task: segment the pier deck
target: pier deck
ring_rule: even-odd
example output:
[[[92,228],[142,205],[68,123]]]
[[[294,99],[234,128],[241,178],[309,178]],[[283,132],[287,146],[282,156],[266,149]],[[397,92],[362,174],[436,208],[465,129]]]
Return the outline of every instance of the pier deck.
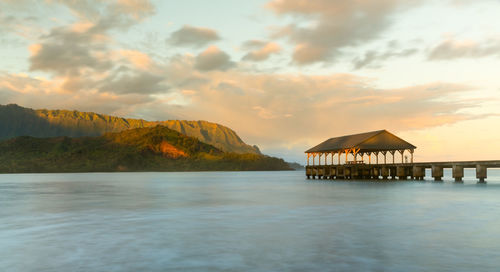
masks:
[[[421,180],[425,179],[425,169],[431,169],[431,176],[436,181],[441,181],[443,176],[443,169],[448,168],[452,168],[452,176],[456,182],[462,182],[465,168],[472,168],[476,169],[476,177],[479,183],[484,183],[487,176],[487,168],[500,168],[500,160],[488,161],[461,161],[439,162],[422,162],[406,163],[384,164],[377,164],[355,163],[339,165],[324,165],[306,166],[306,175],[308,179],[312,178],[327,179],[389,179],[408,180],[406,179]]]

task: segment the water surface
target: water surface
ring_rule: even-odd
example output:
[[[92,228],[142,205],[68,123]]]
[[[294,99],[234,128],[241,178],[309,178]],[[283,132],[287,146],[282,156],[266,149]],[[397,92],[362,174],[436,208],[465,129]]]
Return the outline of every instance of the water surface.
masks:
[[[489,170],[488,184],[479,186],[473,178],[474,172],[466,171],[465,184],[454,184],[449,176],[443,183],[419,182],[305,181],[303,172],[242,172],[32,174],[0,175],[0,271],[481,271],[498,271],[500,264],[500,172]]]

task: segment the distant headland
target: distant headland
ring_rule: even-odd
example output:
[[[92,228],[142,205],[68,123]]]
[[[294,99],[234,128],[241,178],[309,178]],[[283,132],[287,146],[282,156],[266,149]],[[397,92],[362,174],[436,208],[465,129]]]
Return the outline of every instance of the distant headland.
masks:
[[[282,159],[263,155],[256,146],[247,145],[233,130],[221,125],[204,121],[181,121],[177,120],[152,122],[138,119],[128,119],[88,112],[57,110],[35,110],[12,104],[0,107],[0,139],[4,139],[0,144],[0,173],[53,172],[168,171],[208,171],[223,170],[228,171],[251,170],[291,170],[291,166]]]

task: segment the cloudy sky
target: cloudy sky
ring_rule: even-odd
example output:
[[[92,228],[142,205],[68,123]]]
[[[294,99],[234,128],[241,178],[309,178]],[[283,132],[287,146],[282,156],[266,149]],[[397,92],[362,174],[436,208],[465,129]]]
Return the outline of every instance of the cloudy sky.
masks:
[[[381,129],[388,129],[417,146],[416,161],[437,160],[500,159],[500,0],[251,0],[185,0],[181,1],[159,0],[0,0],[0,104],[14,103],[30,108],[73,109],[151,120],[183,119],[212,121],[228,126],[236,131],[246,143],[258,145],[264,153],[304,163],[303,151],[330,137]]]

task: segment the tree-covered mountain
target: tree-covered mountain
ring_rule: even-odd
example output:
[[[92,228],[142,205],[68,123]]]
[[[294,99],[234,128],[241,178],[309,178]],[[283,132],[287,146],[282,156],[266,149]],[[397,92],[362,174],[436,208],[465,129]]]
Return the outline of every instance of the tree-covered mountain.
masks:
[[[242,141],[240,137],[231,129],[222,125],[205,121],[187,121],[179,120],[157,121],[148,121],[140,119],[130,119],[89,112],[85,112],[62,110],[35,110],[18,106],[14,104],[0,105],[0,139],[7,139],[19,136],[48,137],[66,136],[70,137],[93,136],[98,136],[108,132],[118,132],[135,128],[151,127],[161,125],[177,131],[188,136],[194,137],[205,143],[212,145],[226,152],[261,154],[257,147],[248,145]]]
[[[197,139],[159,125],[154,127],[132,129],[114,133],[107,133],[101,136],[72,138],[68,137],[39,138],[27,136],[18,137],[0,142],[0,173],[29,173],[52,172],[93,172],[100,171],[104,172],[121,171],[195,171],[224,170],[228,171],[249,170],[289,170],[290,168],[286,162],[280,159],[259,154],[241,154],[224,152],[213,146],[202,142]]]

